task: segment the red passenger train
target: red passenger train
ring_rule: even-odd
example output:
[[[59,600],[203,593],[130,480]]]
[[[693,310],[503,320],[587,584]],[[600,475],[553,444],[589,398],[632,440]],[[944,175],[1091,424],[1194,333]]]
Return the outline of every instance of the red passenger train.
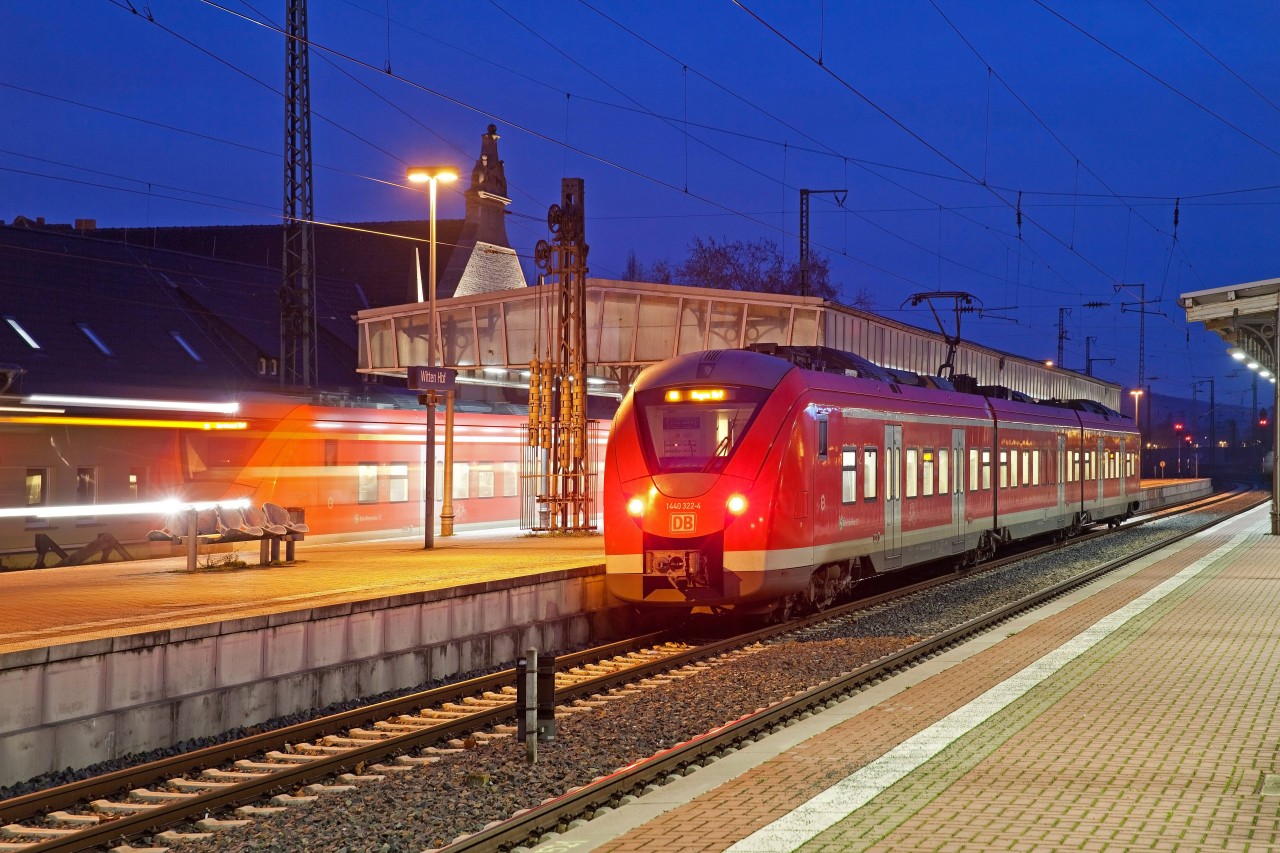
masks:
[[[603,494],[607,586],[615,596],[638,605],[709,609],[817,608],[827,605],[862,576],[947,557],[965,565],[987,558],[1003,543],[1040,534],[1070,534],[1093,522],[1117,523],[1137,510],[1139,494],[1139,435],[1129,419],[1093,401],[1038,403],[1007,389],[971,387],[973,394],[954,390],[961,384],[880,368],[856,356],[824,348],[777,347],[777,355],[741,350],[692,353],[654,365],[642,373],[615,416],[606,452]]]
[[[155,555],[159,546],[147,542],[146,533],[164,520],[154,512],[129,513],[129,507],[169,499],[186,502],[247,498],[256,505],[266,502],[303,507],[314,538],[371,538],[413,534],[422,530],[425,409],[326,407],[276,395],[247,395],[221,413],[176,409],[173,401],[67,397],[55,410],[18,401],[0,414],[0,558],[6,566],[27,566],[34,557],[34,538],[39,533],[70,549],[108,532],[138,556]],[[458,413],[455,418],[453,505],[458,528],[517,524],[521,517],[520,472],[527,417],[515,414]],[[437,425],[436,516],[443,497],[443,424]],[[49,508],[74,509],[74,514],[46,518],[36,514]],[[126,514],[106,515],[95,507]]]

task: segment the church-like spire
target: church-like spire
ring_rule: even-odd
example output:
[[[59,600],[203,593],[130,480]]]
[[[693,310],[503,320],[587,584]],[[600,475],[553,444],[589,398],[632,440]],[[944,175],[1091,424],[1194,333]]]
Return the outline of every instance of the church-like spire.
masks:
[[[438,296],[446,298],[527,286],[517,258],[510,246],[505,226],[506,207],[510,204],[503,160],[499,158],[497,126],[490,124],[481,138],[481,149],[472,171],[470,187],[463,193],[466,200],[466,215],[459,241],[438,283]]]
[[[480,157],[476,161],[473,169],[470,190],[481,191],[507,199],[507,186],[503,161],[498,157],[497,146],[498,135],[496,125],[490,124],[482,138]]]

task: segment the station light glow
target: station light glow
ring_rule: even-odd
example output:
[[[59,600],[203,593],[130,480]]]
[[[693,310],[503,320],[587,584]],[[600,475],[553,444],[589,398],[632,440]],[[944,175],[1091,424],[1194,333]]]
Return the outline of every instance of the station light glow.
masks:
[[[140,409],[233,415],[239,411],[240,405],[236,402],[217,402],[114,398],[66,395],[34,394],[23,397],[23,403],[35,405],[67,406],[74,407]]]
[[[0,417],[0,423],[19,424],[32,424],[70,426],[90,426],[179,429],[210,431],[235,430],[245,430],[249,425],[244,421],[195,421],[151,419],[40,415],[28,416],[19,415]]]
[[[71,517],[136,515],[172,515],[186,511],[201,511],[213,509],[217,507],[242,509],[250,505],[248,497],[230,500],[216,501],[186,502],[176,499],[159,501],[113,504],[82,504],[55,506],[0,507],[0,518],[25,517],[60,518]]]
[[[30,414],[38,413],[49,414],[60,414],[66,411],[62,408],[47,407],[17,406],[0,405],[0,412],[18,412]]]
[[[7,322],[22,339],[33,349],[41,349],[40,345],[34,339],[20,324],[15,318],[5,318]]]

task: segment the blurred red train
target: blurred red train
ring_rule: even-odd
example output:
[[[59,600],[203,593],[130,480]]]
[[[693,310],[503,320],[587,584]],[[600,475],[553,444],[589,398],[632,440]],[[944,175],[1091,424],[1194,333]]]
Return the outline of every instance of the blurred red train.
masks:
[[[106,504],[127,512],[129,504],[175,499],[185,502],[241,498],[303,508],[314,538],[373,538],[422,532],[425,410],[330,407],[306,404],[283,397],[259,396],[233,406],[177,406],[170,401],[72,398],[61,401],[61,411],[37,408],[43,400],[31,398],[0,411],[0,551],[8,565],[22,565],[39,532],[66,548],[80,545],[107,531],[127,546],[139,546],[138,556],[157,552],[160,546],[144,544],[147,532],[163,520],[154,512],[106,516]],[[516,525],[520,518],[520,469],[526,416],[460,413],[455,416],[453,502],[456,526]],[[436,516],[443,496],[443,417],[437,417]],[[51,507],[73,507],[74,515],[42,518],[34,513]]]
[[[948,557],[963,566],[986,558],[1005,542],[1046,533],[1067,535],[1096,522],[1117,523],[1137,510],[1139,493],[1139,437],[1130,420],[1090,400],[1042,404],[1006,389],[972,387],[964,394],[951,382],[880,368],[855,356],[823,348],[776,348],[776,355],[740,350],[691,353],[650,367],[641,374],[615,416],[606,452],[603,492],[607,587],[615,596],[638,605],[706,609],[823,608],[863,576]]]

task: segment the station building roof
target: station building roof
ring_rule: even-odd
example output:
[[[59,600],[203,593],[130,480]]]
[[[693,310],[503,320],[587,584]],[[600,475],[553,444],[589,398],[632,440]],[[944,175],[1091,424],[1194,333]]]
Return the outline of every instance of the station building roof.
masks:
[[[644,366],[687,352],[771,343],[798,346],[826,346],[854,353],[882,366],[933,376],[945,360],[947,344],[940,332],[923,329],[818,298],[625,281],[587,279],[588,374],[623,391]],[[547,331],[558,328],[558,290],[552,285],[436,300],[436,333],[443,365],[459,370],[459,380],[525,383],[520,374],[535,357],[548,358]],[[1118,410],[1121,396],[1119,385],[964,341],[958,347],[954,362],[955,373],[972,375],[981,385],[1001,385],[1037,398],[1087,398]],[[408,366],[427,365],[430,314],[426,302],[359,311],[359,372],[403,377]]]
[[[281,391],[277,365],[280,346],[279,270],[101,239],[68,229],[2,226],[0,234],[0,363],[14,380],[9,393],[88,393],[125,388],[184,389],[190,394]],[[318,372],[321,386],[364,394],[367,389],[353,368],[356,360],[354,313],[366,306],[355,282],[320,276],[317,281]]]

